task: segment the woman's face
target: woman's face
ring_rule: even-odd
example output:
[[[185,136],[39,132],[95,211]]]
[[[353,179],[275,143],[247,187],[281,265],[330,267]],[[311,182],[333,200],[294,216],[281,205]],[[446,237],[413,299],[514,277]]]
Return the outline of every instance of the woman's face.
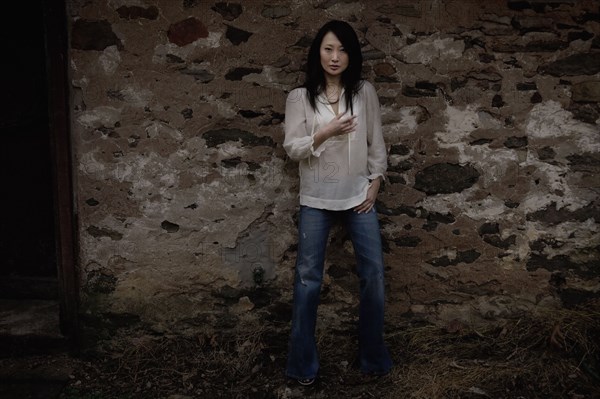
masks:
[[[343,46],[334,33],[328,32],[323,39],[320,48],[320,55],[321,65],[327,78],[339,78],[343,72],[347,69],[349,62],[349,57]]]

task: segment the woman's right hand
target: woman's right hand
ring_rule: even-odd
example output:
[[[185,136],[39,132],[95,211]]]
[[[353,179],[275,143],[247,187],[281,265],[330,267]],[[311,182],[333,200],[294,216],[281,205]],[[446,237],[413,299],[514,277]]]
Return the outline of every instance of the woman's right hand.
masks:
[[[324,128],[327,138],[336,136],[345,135],[351,133],[356,129],[357,125],[357,116],[353,115],[347,116],[345,112],[335,116]]]
[[[345,116],[345,112],[336,116],[326,125],[315,134],[313,138],[313,148],[317,148],[328,139],[333,137],[352,133],[356,128],[358,123],[356,115],[349,116]]]

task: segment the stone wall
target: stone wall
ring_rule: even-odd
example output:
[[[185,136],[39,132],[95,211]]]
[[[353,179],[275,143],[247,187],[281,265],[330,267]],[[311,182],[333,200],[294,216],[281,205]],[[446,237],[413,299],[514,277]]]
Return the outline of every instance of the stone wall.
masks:
[[[358,32],[365,57],[364,77],[374,83],[381,100],[385,136],[389,149],[389,180],[378,198],[387,272],[388,321],[407,316],[442,324],[455,319],[468,324],[486,323],[543,307],[568,306],[599,293],[598,173],[600,169],[600,10],[596,1],[349,1],[218,2],[194,0],[69,1],[71,53],[73,146],[80,247],[82,320],[98,332],[132,323],[159,331],[189,331],[232,328],[242,322],[289,321],[296,237],[297,167],[282,150],[285,94],[302,81],[305,58],[311,38],[321,24],[332,18],[348,20]],[[357,287],[351,243],[340,228],[332,234],[323,291],[322,325],[342,326],[356,315]]]

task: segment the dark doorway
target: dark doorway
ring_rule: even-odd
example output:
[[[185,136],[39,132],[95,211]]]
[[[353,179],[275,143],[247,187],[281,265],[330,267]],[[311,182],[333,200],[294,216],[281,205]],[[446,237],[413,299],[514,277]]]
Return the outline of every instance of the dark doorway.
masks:
[[[1,40],[4,48],[4,77],[2,87],[2,106],[0,110],[0,135],[2,142],[0,153],[0,166],[3,187],[2,202],[2,221],[0,225],[0,298],[14,300],[54,300],[60,304],[60,318],[63,331],[72,332],[76,311],[76,289],[75,285],[73,215],[68,118],[66,12],[64,1],[17,2],[11,15],[20,20],[19,24],[3,24]]]
[[[2,35],[6,54],[10,54],[10,62],[5,64],[5,82],[2,89],[5,99],[0,116],[0,133],[3,141],[0,162],[5,190],[3,197],[3,217],[0,247],[3,259],[0,273],[5,285],[2,296],[39,296],[57,299],[57,268],[55,242],[54,208],[48,103],[47,99],[48,85],[46,70],[44,15],[41,2],[20,2],[28,8],[17,15],[29,15],[28,27],[12,34],[6,32]]]

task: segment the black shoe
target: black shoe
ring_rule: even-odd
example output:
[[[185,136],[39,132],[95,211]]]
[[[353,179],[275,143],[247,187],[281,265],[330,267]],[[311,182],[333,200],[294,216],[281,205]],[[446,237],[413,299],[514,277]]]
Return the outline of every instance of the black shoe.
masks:
[[[297,380],[300,385],[304,386],[308,386],[312,385],[315,381],[315,378],[307,378],[305,379],[299,379]]]

